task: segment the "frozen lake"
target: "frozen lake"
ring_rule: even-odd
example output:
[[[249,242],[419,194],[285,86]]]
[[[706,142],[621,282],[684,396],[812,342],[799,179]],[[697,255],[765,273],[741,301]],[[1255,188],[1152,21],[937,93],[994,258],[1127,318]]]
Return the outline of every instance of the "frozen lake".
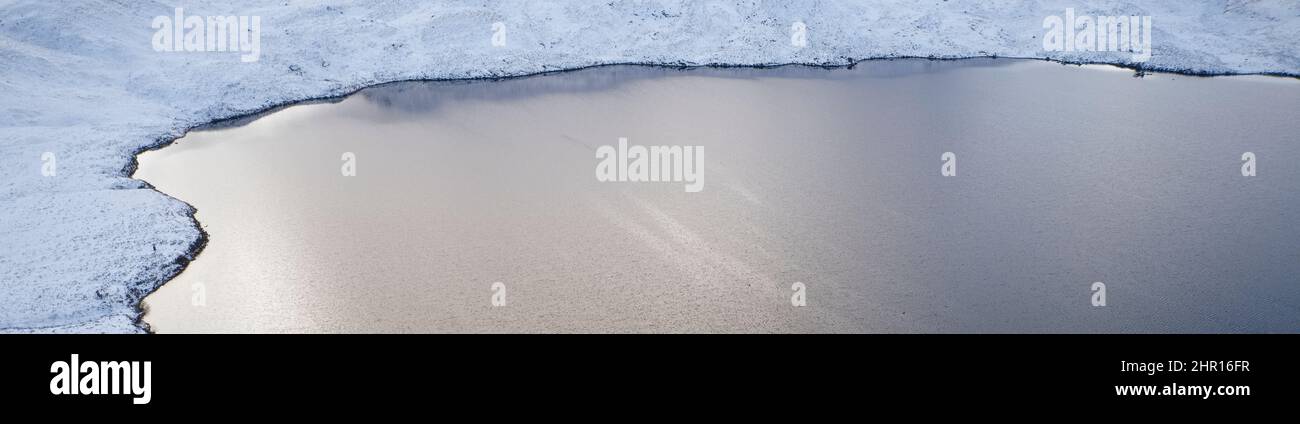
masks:
[[[906,60],[865,62],[853,68],[677,69],[619,66],[499,81],[398,83],[367,89],[339,101],[299,105],[188,135],[171,146],[141,155],[136,177],[196,207],[210,243],[188,269],[146,299],[146,322],[159,332],[1298,332],[1300,322],[1300,81],[1267,77],[1202,78],[1158,73],[1135,79],[1131,70],[1012,60],[976,59],[957,61]],[[621,137],[633,145],[704,146],[702,192],[686,192],[683,182],[601,182],[596,179],[599,146],[617,146]],[[1092,306],[1094,281],[1106,284],[1106,307]],[[1257,176],[1242,176],[1244,152],[1254,153]],[[954,153],[956,176],[941,176],[945,151]],[[795,282],[803,283],[806,307],[791,306]],[[505,306],[493,306],[495,281],[503,284]]]

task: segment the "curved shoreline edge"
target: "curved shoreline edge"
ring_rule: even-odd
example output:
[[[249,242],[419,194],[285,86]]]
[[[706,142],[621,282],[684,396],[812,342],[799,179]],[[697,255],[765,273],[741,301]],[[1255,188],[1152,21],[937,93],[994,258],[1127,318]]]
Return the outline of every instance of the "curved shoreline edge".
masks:
[[[124,176],[135,179],[139,155],[146,152],[166,148],[192,131],[216,127],[226,123],[241,125],[290,107],[311,103],[339,101],[366,89],[390,84],[410,82],[483,81],[497,81],[566,73],[598,68],[621,66],[643,66],[686,70],[700,68],[739,68],[764,69],[788,66],[803,66],[827,69],[851,69],[862,63],[893,60],[928,60],[947,61],[981,59],[1008,60],[1034,60],[1057,63],[1064,66],[1103,65],[1134,71],[1134,77],[1142,77],[1149,73],[1158,73],[1202,77],[1267,76],[1300,80],[1300,73],[1256,73],[1210,72],[1181,69],[1154,69],[1122,63],[1065,61],[1048,58],[982,56],[944,58],[926,57],[888,57],[859,59],[846,63],[810,63],[740,64],[714,64],[694,65],[663,63],[602,63],[579,67],[491,77],[399,79],[358,86],[344,93],[313,97],[273,104],[260,109],[227,117],[219,118],[183,129],[179,136],[159,138],[155,143],[140,149],[131,155],[131,161],[123,171]],[[147,313],[143,300],[178,275],[201,254],[209,239],[209,235],[195,217],[198,209],[183,200],[159,191],[146,181],[139,179],[148,189],[186,204],[189,208],[188,218],[200,235],[181,256],[174,260],[175,270],[143,292],[132,304],[135,314],[132,322],[141,332],[153,333],[152,328],[144,319]]]

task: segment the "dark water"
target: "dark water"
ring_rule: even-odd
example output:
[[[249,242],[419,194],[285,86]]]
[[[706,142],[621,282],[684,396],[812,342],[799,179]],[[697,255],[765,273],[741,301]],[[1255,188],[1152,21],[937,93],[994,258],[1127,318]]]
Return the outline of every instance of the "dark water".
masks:
[[[336,103],[294,106],[240,126],[192,133],[173,146],[142,155],[138,177],[197,207],[211,243],[188,270],[147,299],[147,321],[160,332],[712,332],[1300,332],[1300,82],[1266,77],[1201,78],[1158,74],[1136,79],[1128,70],[1009,60],[925,61],[866,62],[853,69],[676,69],[612,67],[494,82],[401,83],[368,89]],[[599,182],[595,177],[597,146],[616,145],[621,136],[638,145],[705,146],[703,192],[686,193],[681,182]],[[1242,153],[1256,154],[1257,176],[1242,177]],[[1106,284],[1106,307],[1091,306],[1093,282]],[[957,176],[941,176],[943,152],[955,153]],[[795,281],[806,286],[806,307],[790,305]],[[356,176],[342,176],[343,152],[355,153]],[[506,306],[492,307],[494,281],[504,283]]]

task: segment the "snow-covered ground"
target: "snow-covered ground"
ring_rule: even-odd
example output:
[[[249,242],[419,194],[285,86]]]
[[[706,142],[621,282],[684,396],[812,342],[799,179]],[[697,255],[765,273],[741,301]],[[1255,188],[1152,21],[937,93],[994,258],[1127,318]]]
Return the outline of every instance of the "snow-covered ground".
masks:
[[[509,76],[611,63],[704,64],[750,65],[788,63],[843,64],[866,58],[909,56],[952,58],[978,56],[1049,58],[1074,62],[1125,63],[1128,54],[1047,52],[1042,49],[1043,19],[1072,7],[1081,15],[1152,15],[1154,53],[1146,69],[1218,73],[1274,73],[1300,76],[1300,1],[889,0],[881,1],[450,1],[446,2],[350,1],[252,1],[188,2],[117,0],[0,0],[0,331],[137,332],[138,301],[181,269],[203,237],[187,205],[130,178],[136,153],[168,142],[196,125],[306,99],[341,95],[369,85],[396,80]],[[154,16],[171,16],[177,6],[190,15],[261,16],[261,60],[244,64],[234,52],[156,52],[152,46]],[[791,44],[791,27],[796,20],[807,25],[807,47]],[[505,24],[505,46],[492,46],[494,22]],[[54,153],[56,175],[43,176],[44,152]]]

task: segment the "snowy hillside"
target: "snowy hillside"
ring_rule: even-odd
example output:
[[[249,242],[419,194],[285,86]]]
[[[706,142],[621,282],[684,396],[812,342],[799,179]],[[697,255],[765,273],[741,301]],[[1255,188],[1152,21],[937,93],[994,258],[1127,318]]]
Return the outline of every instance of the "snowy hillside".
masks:
[[[848,63],[867,58],[910,56],[949,58],[979,56],[1051,58],[1068,61],[1125,63],[1130,56],[1108,52],[1060,53],[1043,51],[1043,19],[1072,7],[1084,15],[1152,15],[1154,53],[1146,68],[1194,72],[1300,74],[1300,1],[887,0],[883,1],[450,1],[446,2],[352,1],[250,1],[0,0],[0,329],[10,331],[137,332],[138,300],[176,273],[203,237],[184,202],[168,197],[129,177],[136,153],[168,142],[196,125],[305,99],[340,95],[376,83],[405,79],[496,77],[611,63],[706,64]],[[244,64],[234,52],[157,52],[152,46],[154,16],[169,16],[180,5],[189,14],[261,16],[260,60]],[[806,47],[791,44],[791,28],[798,21],[807,27]],[[54,153],[56,173],[43,176],[44,152]],[[504,23],[504,46],[492,46],[495,22]]]

